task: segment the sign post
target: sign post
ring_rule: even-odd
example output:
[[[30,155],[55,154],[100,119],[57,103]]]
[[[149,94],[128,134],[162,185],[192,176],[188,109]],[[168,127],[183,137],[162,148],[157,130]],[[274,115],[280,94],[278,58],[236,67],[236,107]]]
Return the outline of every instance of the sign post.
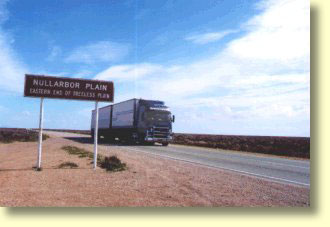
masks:
[[[94,171],[97,167],[97,155],[98,149],[97,151],[98,137],[98,120],[99,114],[98,105],[98,101],[96,101],[95,104],[95,114],[96,114],[95,118],[95,122],[94,139]]]
[[[26,74],[25,76],[24,97],[41,97],[40,104],[39,129],[38,157],[37,162],[36,169],[41,170],[42,142],[43,118],[43,99],[46,98],[67,99],[91,101],[95,101],[96,118],[95,121],[94,144],[94,169],[97,169],[97,155],[98,133],[98,117],[99,113],[98,108],[98,102],[113,102],[114,92],[114,87],[113,82],[107,81],[93,80],[70,78]]]
[[[42,97],[40,100],[40,107],[39,124],[39,134],[38,151],[38,156],[36,168],[39,172],[41,169],[41,163],[42,147],[42,142],[43,120],[43,102],[44,98]]]

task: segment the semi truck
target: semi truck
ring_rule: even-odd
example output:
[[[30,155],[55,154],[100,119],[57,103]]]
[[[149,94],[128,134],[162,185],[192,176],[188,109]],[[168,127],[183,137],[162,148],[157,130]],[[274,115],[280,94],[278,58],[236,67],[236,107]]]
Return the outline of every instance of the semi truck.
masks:
[[[175,116],[171,114],[170,110],[163,101],[139,99],[134,98],[129,100],[99,108],[98,133],[99,138],[103,137],[107,141],[111,142],[117,139],[118,140],[132,142],[137,142],[143,144],[153,144],[157,142],[162,144],[163,146],[167,146],[172,139],[172,124],[175,120]],[[91,136],[94,137],[95,125],[95,110],[93,110],[91,120]]]

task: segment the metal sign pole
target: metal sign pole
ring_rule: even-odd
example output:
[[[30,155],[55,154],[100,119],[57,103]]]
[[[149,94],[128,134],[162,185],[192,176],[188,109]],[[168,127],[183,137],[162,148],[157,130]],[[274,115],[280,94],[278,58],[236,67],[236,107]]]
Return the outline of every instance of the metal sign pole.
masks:
[[[63,77],[58,77],[39,75],[25,74],[24,97],[41,97],[40,108],[39,131],[38,158],[36,165],[36,170],[41,170],[42,141],[43,119],[43,98],[54,98],[63,99],[82,100],[95,101],[95,121],[94,144],[94,169],[98,168],[97,167],[98,123],[99,116],[98,103],[100,101],[109,102],[113,102],[114,91],[114,87],[113,82],[109,81],[92,80],[67,78]],[[85,97],[80,94],[85,92],[92,94]]]
[[[44,98],[42,97],[40,100],[40,108],[39,125],[39,135],[38,152],[37,169],[37,170],[41,170],[41,163],[42,147],[42,138],[43,122],[43,102]]]
[[[99,114],[98,105],[98,101],[96,101],[95,104],[95,115],[96,113],[95,119],[95,123],[94,140],[94,171],[97,167],[97,153],[98,137],[98,120]]]

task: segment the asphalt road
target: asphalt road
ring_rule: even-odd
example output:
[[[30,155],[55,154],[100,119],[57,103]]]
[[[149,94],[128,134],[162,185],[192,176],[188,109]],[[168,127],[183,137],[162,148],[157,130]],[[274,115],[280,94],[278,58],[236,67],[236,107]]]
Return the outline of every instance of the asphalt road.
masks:
[[[310,160],[296,160],[265,155],[252,154],[239,152],[204,148],[178,145],[171,145],[167,147],[157,146],[118,146],[122,149],[133,152],[140,152],[147,153],[151,155],[193,163],[210,167],[223,169],[240,173],[246,175],[250,175],[272,181],[289,184],[299,185],[309,187],[310,185]]]
[[[152,146],[148,146],[113,144],[101,144],[98,146],[106,146],[110,148],[112,146],[130,152],[136,152],[143,153],[160,157],[192,163],[205,166],[212,168],[217,168],[264,179],[281,183],[299,185],[305,187],[310,187],[310,160],[297,160],[267,155],[256,154],[234,151],[204,148],[178,145],[169,145],[167,148],[159,145]],[[85,141],[90,139],[86,136],[74,134],[69,134],[71,135]],[[63,135],[68,135],[68,133],[60,133]]]

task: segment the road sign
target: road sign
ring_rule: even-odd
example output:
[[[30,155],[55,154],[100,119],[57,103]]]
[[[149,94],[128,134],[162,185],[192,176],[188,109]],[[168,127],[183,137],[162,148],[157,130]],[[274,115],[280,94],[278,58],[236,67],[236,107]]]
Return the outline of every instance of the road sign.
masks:
[[[41,170],[42,141],[43,119],[43,99],[46,98],[67,99],[91,101],[95,101],[95,107],[96,115],[95,122],[94,145],[94,170],[97,166],[97,155],[98,133],[98,101],[107,102],[113,102],[114,90],[113,82],[105,81],[70,78],[36,75],[26,74],[25,76],[24,97],[41,97],[40,105],[39,128],[38,158],[36,168],[37,170]]]
[[[32,75],[26,74],[25,77],[24,96],[29,97],[42,97],[47,98],[68,99],[83,100],[92,101],[113,102],[113,98],[114,90],[113,82],[106,81],[92,80],[71,78],[57,77],[50,76]]]

